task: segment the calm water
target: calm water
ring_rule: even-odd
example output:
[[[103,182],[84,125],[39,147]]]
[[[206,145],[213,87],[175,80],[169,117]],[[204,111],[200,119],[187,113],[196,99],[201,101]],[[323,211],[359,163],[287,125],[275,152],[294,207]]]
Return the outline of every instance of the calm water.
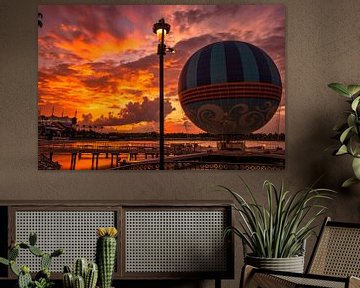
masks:
[[[158,141],[76,141],[72,142],[62,142],[75,147],[91,146],[93,147],[110,146],[131,146],[158,147]],[[191,145],[196,144],[200,146],[204,151],[209,149],[216,150],[217,148],[217,141],[194,141],[175,140],[171,141],[167,141],[165,145],[178,144],[187,144]],[[285,150],[285,143],[280,141],[246,141],[246,147],[257,147],[262,146],[268,149],[274,149],[278,146]],[[82,154],[81,158],[77,157],[76,164],[76,170],[90,170],[92,163],[92,154]],[[61,166],[61,170],[70,170],[71,154],[53,154],[53,161],[58,162]],[[107,159],[105,154],[100,154],[99,159],[99,163],[98,170],[111,169],[111,154]],[[129,154],[122,153],[119,157],[120,161],[132,162]],[[140,161],[145,159],[145,155],[140,153],[139,153],[136,161]],[[62,145],[59,141],[58,145]],[[151,160],[151,156],[147,158]],[[114,164],[115,162],[115,156],[114,158]]]

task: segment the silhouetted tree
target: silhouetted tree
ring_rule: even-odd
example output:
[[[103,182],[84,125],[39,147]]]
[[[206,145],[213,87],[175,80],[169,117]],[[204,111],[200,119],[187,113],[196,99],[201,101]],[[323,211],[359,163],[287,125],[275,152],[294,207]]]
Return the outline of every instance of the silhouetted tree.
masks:
[[[42,18],[43,20],[43,14],[42,13],[38,13],[38,27],[40,27],[40,29],[43,25]]]

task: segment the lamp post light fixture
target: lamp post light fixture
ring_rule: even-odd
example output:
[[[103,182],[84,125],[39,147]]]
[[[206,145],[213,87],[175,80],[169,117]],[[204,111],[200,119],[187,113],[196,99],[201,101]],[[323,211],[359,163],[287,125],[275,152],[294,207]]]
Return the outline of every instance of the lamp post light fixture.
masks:
[[[170,26],[163,18],[153,25],[153,31],[157,36],[159,41],[158,46],[157,54],[159,55],[159,129],[160,138],[159,143],[159,169],[164,171],[164,56],[168,50],[168,52],[174,53],[174,49],[170,48],[166,48],[165,42],[165,37],[170,31]]]

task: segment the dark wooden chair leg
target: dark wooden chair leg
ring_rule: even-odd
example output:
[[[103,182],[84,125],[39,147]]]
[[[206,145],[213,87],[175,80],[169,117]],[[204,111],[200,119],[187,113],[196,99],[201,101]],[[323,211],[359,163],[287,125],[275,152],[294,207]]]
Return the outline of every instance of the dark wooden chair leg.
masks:
[[[221,288],[221,279],[220,278],[216,278],[215,281],[215,288]]]

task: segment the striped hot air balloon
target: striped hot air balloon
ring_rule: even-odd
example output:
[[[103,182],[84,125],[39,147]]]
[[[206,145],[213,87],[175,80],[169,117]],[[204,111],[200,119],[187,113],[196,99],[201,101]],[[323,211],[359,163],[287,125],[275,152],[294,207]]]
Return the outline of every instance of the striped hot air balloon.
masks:
[[[215,134],[246,134],[261,128],[272,118],[278,107],[281,99],[282,89],[280,74],[273,60],[261,49],[249,43],[237,41],[224,41],[207,45],[196,52],[188,59],[181,72],[178,85],[178,91],[180,102],[185,113],[194,124],[203,130]]]

